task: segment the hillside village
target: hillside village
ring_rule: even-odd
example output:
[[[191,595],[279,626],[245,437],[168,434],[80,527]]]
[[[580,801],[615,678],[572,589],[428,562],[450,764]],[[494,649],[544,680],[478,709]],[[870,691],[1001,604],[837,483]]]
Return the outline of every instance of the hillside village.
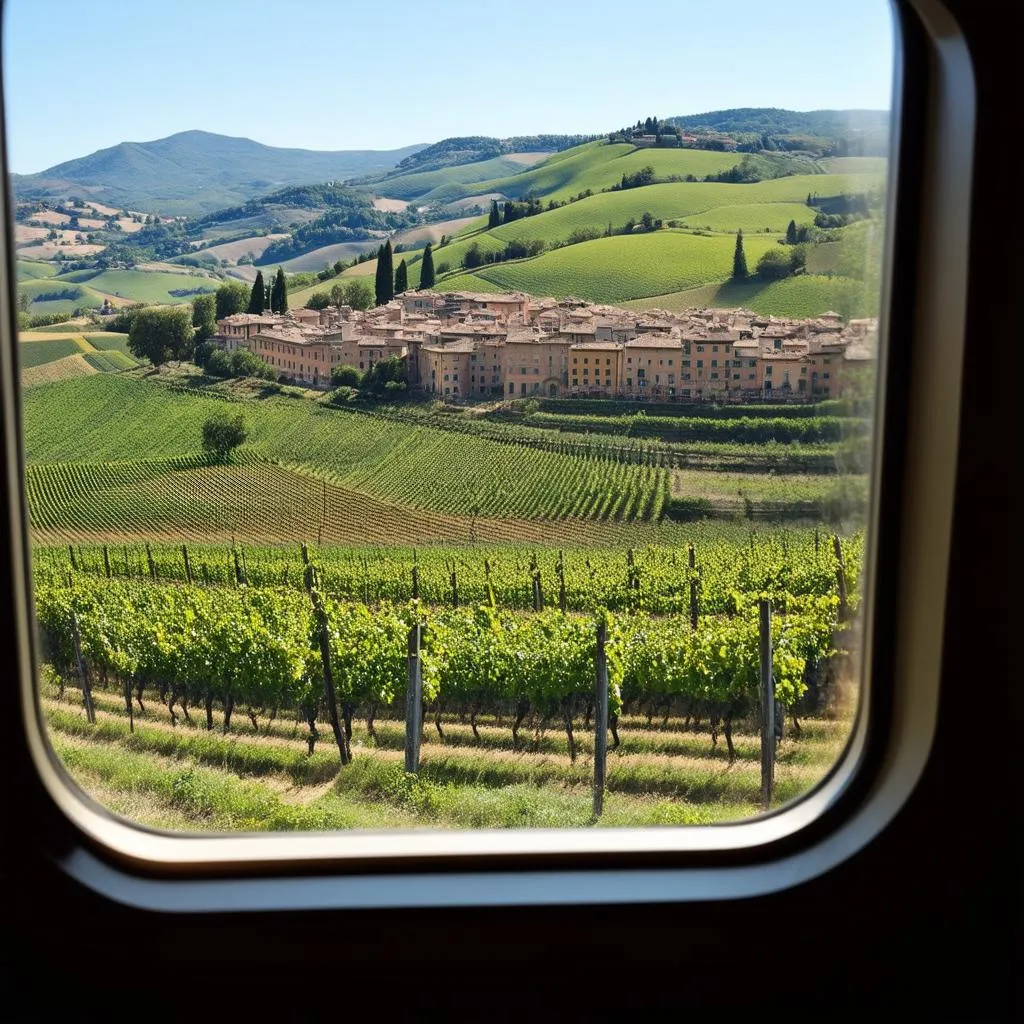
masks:
[[[333,369],[348,365],[364,373],[375,363],[395,356],[403,361],[410,390],[451,402],[534,396],[671,400],[811,400],[841,397],[864,365],[875,356],[877,321],[865,318],[844,323],[836,312],[801,320],[763,316],[748,310],[691,309],[676,313],[657,310],[638,312],[571,299],[534,298],[522,292],[500,293],[407,291],[388,304],[364,312],[342,307],[291,310],[286,314],[236,314],[220,320],[213,343],[226,350],[249,349],[285,379],[317,388],[329,388]]]

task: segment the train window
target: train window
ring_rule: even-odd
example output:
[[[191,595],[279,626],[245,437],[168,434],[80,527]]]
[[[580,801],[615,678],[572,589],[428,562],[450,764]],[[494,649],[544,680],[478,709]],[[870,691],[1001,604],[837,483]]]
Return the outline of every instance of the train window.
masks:
[[[410,105],[406,76],[381,69],[376,21],[322,4],[281,94],[211,105],[208,73],[227,59],[222,29],[253,16],[253,4],[220,4],[207,27],[154,21],[147,7],[100,4],[118,33],[118,59],[76,79],[74,108],[60,79],[38,73],[49,27],[26,0],[5,3],[3,70],[12,320],[11,408],[18,410],[31,674],[26,718],[40,771],[61,811],[109,852],[153,864],[374,863],[385,860],[749,852],[791,838],[849,797],[881,719],[870,687],[880,616],[896,614],[880,549],[902,526],[884,483],[910,456],[900,418],[916,408],[887,340],[899,321],[900,200],[917,189],[920,167],[899,158],[907,131],[927,132],[902,106],[903,31],[928,34],[909,5],[734,0],[701,10],[642,0],[637,16],[659,36],[622,51],[617,21],[529,3],[545,30],[522,41],[520,73],[502,83],[474,46],[453,46],[448,25],[417,22],[417,48],[445,47],[445,69],[424,72],[438,103]],[[732,352],[747,374],[704,372],[693,393],[632,365],[671,365],[694,346]],[[343,28],[347,83],[364,79],[375,102],[343,103],[325,120],[321,103]],[[488,395],[442,386],[490,354],[494,371]],[[162,51],[182,62],[174,89],[151,71]],[[607,370],[593,380],[568,368],[592,357]],[[254,52],[253,79],[286,66]],[[540,381],[514,387],[530,365]]]

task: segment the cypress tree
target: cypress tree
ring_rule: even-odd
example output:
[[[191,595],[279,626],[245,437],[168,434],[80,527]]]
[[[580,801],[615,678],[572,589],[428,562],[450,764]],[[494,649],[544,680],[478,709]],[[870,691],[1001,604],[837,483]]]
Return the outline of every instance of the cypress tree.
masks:
[[[489,217],[488,226],[489,228],[493,228],[501,224],[501,216],[496,199],[491,201],[492,203]]]
[[[258,271],[253,286],[247,312],[253,314],[262,314],[266,307],[266,291],[262,271]]]
[[[277,270],[271,292],[271,311],[283,314],[287,312],[288,303],[287,296],[287,288],[283,269],[279,266]]]
[[[786,240],[787,244],[793,245],[797,244],[798,239],[797,236],[797,229],[795,224],[795,220],[791,220],[788,225],[786,233]]]
[[[383,304],[387,301],[384,297],[383,273],[384,265],[384,247],[382,244],[377,251],[377,261],[375,277],[375,304],[379,306]]]
[[[743,245],[742,230],[737,231],[736,245],[734,255],[733,272],[732,276],[734,280],[742,280],[748,278],[748,272]]]
[[[382,277],[382,282],[384,290],[384,302],[390,302],[394,296],[394,274],[392,248],[389,239],[385,244],[384,249]]]
[[[435,274],[431,246],[428,242],[424,250],[421,265],[420,289],[426,289],[433,288],[435,283]]]
[[[398,266],[395,273],[394,284],[394,291],[397,296],[408,289],[408,274],[406,261],[403,259]]]

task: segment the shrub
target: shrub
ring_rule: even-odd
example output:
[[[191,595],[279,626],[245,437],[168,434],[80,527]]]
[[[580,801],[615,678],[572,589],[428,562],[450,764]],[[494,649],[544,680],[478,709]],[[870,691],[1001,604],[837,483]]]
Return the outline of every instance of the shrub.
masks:
[[[227,461],[232,451],[243,443],[248,435],[243,416],[240,412],[233,416],[226,412],[216,412],[204,422],[202,430],[202,445],[204,450],[212,460]]]
[[[342,365],[334,368],[331,373],[331,383],[337,387],[346,386],[350,388],[358,388],[362,381],[363,376],[358,369],[350,365]]]

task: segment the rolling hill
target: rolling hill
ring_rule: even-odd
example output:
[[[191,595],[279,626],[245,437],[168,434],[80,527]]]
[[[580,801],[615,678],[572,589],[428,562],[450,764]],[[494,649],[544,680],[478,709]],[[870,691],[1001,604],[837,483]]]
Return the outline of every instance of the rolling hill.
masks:
[[[357,150],[329,152],[271,147],[243,138],[234,138],[201,131],[188,131],[150,142],[126,142],[30,175],[11,175],[17,199],[64,197],[76,194],[116,206],[150,210],[177,215],[191,215],[241,203],[255,196],[287,185],[344,179],[388,169],[424,146],[414,145],[390,151]]]

